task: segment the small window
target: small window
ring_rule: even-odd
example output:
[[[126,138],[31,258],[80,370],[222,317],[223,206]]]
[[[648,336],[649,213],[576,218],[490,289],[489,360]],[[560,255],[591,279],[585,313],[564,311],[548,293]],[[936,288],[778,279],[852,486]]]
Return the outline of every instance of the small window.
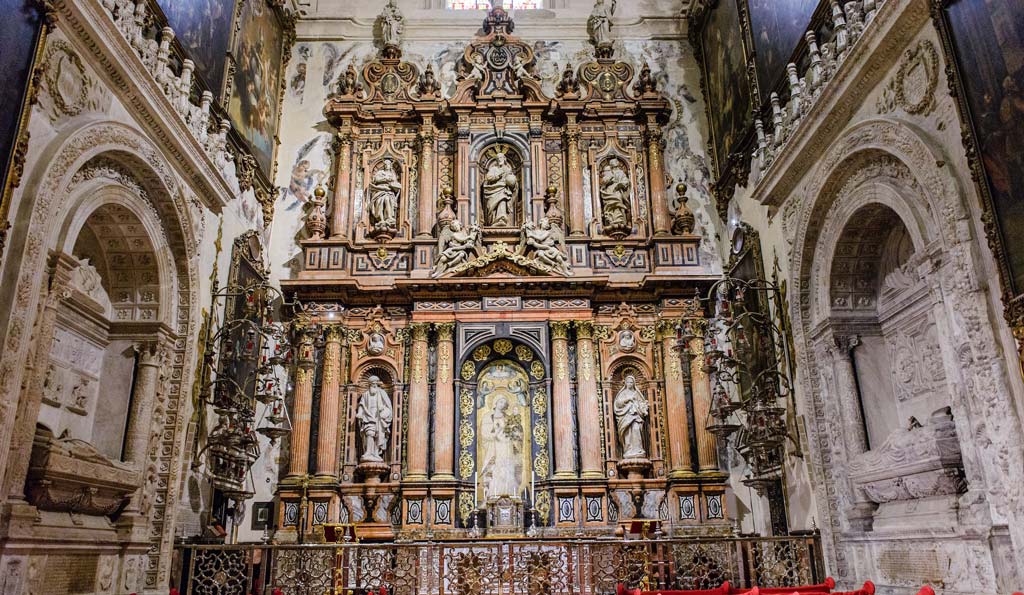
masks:
[[[490,0],[446,0],[448,9],[457,10],[488,10],[492,7]],[[543,0],[505,0],[503,5],[507,9],[521,10],[538,9],[542,8]]]

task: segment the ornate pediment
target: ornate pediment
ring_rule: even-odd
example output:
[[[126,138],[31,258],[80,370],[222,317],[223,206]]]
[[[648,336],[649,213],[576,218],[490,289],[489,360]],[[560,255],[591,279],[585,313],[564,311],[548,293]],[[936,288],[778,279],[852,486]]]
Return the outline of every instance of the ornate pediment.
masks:
[[[476,277],[509,276],[519,277],[524,276],[564,276],[561,272],[534,259],[529,258],[514,250],[505,242],[498,242],[491,247],[489,252],[454,268],[447,272],[443,277]]]

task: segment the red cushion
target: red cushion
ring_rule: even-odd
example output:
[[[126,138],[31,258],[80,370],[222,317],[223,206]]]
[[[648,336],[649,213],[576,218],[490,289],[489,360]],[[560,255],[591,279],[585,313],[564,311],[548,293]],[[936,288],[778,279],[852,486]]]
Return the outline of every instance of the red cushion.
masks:
[[[924,585],[918,593],[917,595],[935,595],[935,593],[933,589],[927,585]]]

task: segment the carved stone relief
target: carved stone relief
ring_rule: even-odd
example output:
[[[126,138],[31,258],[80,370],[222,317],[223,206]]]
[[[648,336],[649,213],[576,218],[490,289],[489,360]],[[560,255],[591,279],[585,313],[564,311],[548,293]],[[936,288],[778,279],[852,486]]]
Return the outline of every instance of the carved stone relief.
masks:
[[[916,46],[907,49],[902,57],[896,73],[883,90],[876,103],[876,108],[880,114],[889,113],[899,108],[912,115],[928,116],[936,107],[935,94],[939,79],[939,56],[933,43],[929,40],[921,40]]]
[[[68,43],[62,40],[56,40],[51,43],[46,52],[44,59],[44,92],[40,97],[40,101],[51,122],[56,124],[62,119],[76,116],[87,111],[99,111],[106,96],[106,91],[93,80],[87,73],[81,59]]]

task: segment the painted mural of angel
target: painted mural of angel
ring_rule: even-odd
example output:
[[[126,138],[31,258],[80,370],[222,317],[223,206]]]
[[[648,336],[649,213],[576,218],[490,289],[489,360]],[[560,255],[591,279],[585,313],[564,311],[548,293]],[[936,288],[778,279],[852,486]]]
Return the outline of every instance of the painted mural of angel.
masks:
[[[458,220],[454,220],[439,233],[437,253],[434,267],[433,276],[438,277],[480,255],[482,250],[481,233],[480,228],[475,225],[464,231],[462,225]]]

